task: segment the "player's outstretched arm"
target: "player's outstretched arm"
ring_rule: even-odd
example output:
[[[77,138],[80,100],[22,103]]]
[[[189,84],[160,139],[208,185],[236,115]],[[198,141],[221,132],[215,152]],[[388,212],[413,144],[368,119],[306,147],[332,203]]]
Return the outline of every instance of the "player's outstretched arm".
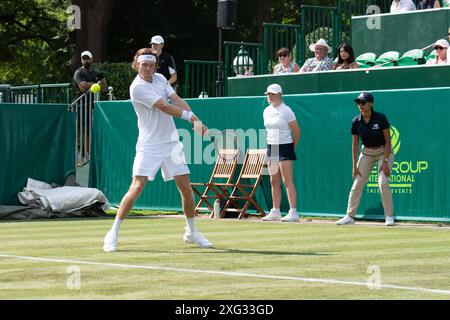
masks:
[[[191,109],[187,103],[186,104],[185,100],[180,97],[175,93],[169,97],[173,104],[179,107],[184,110],[191,111]]]
[[[169,115],[177,117],[185,120],[193,124],[197,123],[197,125],[193,127],[197,133],[203,135],[208,129],[205,125],[198,126],[198,124],[202,122],[199,119],[192,111],[188,110],[184,110],[177,106],[166,103],[162,98],[156,102],[153,106],[159,109],[163,112]]]
[[[187,121],[192,122],[191,118],[195,115],[189,110],[184,110],[178,106],[166,103],[163,99],[159,99],[159,100],[155,102],[153,106],[157,108],[163,112],[169,115],[181,118]]]

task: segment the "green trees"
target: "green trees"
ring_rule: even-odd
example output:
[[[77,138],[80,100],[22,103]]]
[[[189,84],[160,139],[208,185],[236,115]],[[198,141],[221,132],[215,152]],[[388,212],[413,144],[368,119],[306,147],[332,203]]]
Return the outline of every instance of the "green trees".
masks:
[[[0,83],[21,84],[71,82],[74,69],[80,65],[79,54],[84,50],[90,50],[94,55],[94,63],[105,62],[130,62],[136,50],[147,45],[152,35],[159,34],[166,38],[166,50],[174,56],[179,70],[182,74],[183,59],[216,60],[218,55],[218,33],[216,25],[217,0],[35,0],[0,0]],[[263,41],[262,22],[299,23],[299,9],[301,4],[334,5],[336,0],[238,0],[238,25],[236,30],[224,30],[224,40],[258,42]],[[80,29],[72,30],[68,27],[68,21],[71,17],[71,12],[67,10],[72,4],[80,8]],[[178,79],[183,79],[181,74]]]
[[[70,4],[70,0],[1,0],[0,5],[0,83],[6,83],[17,84],[58,82],[67,77],[69,59],[73,47],[70,35],[67,31],[66,16],[65,10]]]

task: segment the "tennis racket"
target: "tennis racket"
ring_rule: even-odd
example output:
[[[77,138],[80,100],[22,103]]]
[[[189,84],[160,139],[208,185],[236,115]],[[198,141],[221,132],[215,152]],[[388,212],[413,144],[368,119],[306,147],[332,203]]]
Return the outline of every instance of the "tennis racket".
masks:
[[[216,152],[218,156],[225,160],[234,160],[239,154],[239,152],[234,152],[237,150],[239,151],[239,141],[237,136],[233,129],[227,129],[216,133],[212,133],[208,130],[205,135],[209,136],[211,141],[214,145]]]

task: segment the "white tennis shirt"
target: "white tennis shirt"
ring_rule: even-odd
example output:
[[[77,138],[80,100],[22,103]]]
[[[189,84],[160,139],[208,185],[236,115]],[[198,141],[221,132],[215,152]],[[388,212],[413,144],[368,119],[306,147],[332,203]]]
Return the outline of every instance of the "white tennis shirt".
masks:
[[[267,131],[267,142],[269,145],[280,144],[287,144],[293,142],[292,131],[288,124],[296,119],[295,115],[291,108],[283,103],[277,107],[271,105],[265,108],[263,115],[264,121],[264,125]]]
[[[139,133],[138,142],[141,145],[154,145],[161,144],[173,141],[179,141],[179,136],[172,116],[168,115],[157,108],[153,106],[158,100],[163,99],[166,103],[170,96],[174,95],[174,90],[163,75],[155,73],[152,78],[152,82],[145,81],[138,75],[134,80],[130,87],[130,98],[138,118],[138,125]]]

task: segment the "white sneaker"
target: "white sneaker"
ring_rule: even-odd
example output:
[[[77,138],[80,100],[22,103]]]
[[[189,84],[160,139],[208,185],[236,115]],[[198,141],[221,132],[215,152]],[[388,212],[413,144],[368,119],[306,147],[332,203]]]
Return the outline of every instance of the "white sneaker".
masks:
[[[271,210],[269,214],[262,218],[261,220],[266,221],[280,221],[281,219],[281,215],[280,213],[276,213]]]
[[[290,210],[288,214],[285,217],[281,218],[281,221],[284,222],[295,222],[299,221],[299,217],[297,212],[296,211],[292,211]]]
[[[213,244],[208,240],[206,239],[202,233],[198,232],[190,233],[186,231],[184,235],[183,240],[188,243],[194,243],[198,245],[203,248],[213,248]]]
[[[117,241],[118,243],[117,235],[111,229],[106,235],[104,239],[104,243],[103,250],[106,252],[115,252],[117,249]]]
[[[336,225],[342,225],[355,224],[355,220],[351,217],[347,215],[344,216],[344,217],[336,222]]]
[[[386,216],[385,221],[385,225],[388,226],[394,226],[395,224],[394,217],[392,216]]]

